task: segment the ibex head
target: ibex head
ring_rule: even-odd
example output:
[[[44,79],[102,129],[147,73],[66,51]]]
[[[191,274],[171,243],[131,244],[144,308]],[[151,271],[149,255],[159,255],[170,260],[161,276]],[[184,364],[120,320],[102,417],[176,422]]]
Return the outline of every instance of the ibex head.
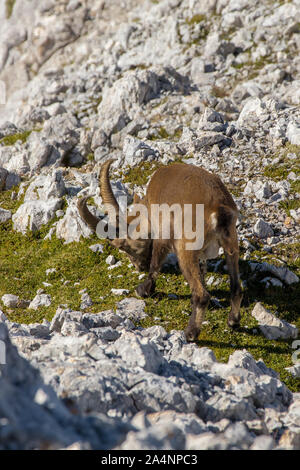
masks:
[[[148,271],[150,266],[152,246],[152,242],[150,237],[142,237],[138,239],[126,238],[120,238],[117,237],[109,240],[112,245],[126,253],[133,264],[139,271]],[[116,226],[114,231],[117,235],[119,232],[120,208],[116,199],[113,193],[109,179],[109,170],[113,160],[108,160],[102,165],[100,175],[100,192],[104,206],[109,206],[113,208],[116,216],[114,222]],[[94,232],[96,232],[98,223],[102,221],[92,214],[87,207],[88,196],[80,199],[78,202],[78,209],[81,217]],[[137,216],[127,215],[127,225],[132,224],[134,225],[134,221]],[[143,201],[135,199],[134,202],[138,202],[143,205]],[[109,210],[107,214],[111,214]]]

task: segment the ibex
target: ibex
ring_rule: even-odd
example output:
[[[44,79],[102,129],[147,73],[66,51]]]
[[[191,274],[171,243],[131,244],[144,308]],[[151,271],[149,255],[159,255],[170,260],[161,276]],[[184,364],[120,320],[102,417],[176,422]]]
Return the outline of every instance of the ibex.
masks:
[[[202,247],[195,250],[187,249],[185,244],[191,242],[184,235],[180,238],[174,238],[175,226],[171,227],[170,238],[154,237],[135,239],[129,238],[116,238],[110,241],[112,245],[124,251],[138,270],[149,271],[148,277],[135,289],[138,295],[144,297],[150,296],[154,292],[156,280],[163,262],[168,252],[175,252],[182,272],[190,286],[192,294],[192,313],[185,334],[188,341],[195,341],[198,337],[210,297],[205,287],[204,279],[206,259],[217,258],[220,246],[224,249],[230,279],[231,297],[231,309],[228,319],[228,324],[232,329],[240,326],[240,307],[242,296],[239,278],[239,250],[236,226],[238,210],[230,194],[218,176],[210,173],[202,168],[182,163],[176,163],[160,168],[153,174],[147,189],[146,196],[138,202],[146,206],[152,225],[149,230],[153,233],[159,231],[161,224],[161,217],[155,220],[150,217],[152,205],[172,204],[178,204],[182,207],[188,203],[192,209],[192,223],[195,228],[195,207],[199,204],[204,205],[204,241]],[[112,190],[109,179],[109,170],[112,160],[108,160],[102,165],[100,173],[100,192],[104,205],[109,204],[114,207],[117,214],[117,222],[121,211]],[[94,232],[100,220],[90,212],[86,205],[88,196],[78,200],[78,209],[81,217]],[[133,223],[137,215],[128,214],[127,223]],[[173,217],[170,224],[174,223]]]

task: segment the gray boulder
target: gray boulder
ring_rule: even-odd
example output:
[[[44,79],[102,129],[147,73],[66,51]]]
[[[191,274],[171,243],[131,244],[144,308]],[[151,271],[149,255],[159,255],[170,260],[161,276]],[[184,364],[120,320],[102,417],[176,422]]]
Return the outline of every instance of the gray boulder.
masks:
[[[0,207],[0,223],[4,223],[11,219],[12,215],[11,211],[7,210],[4,209]]]
[[[280,319],[264,308],[262,304],[258,302],[255,306],[252,312],[252,316],[257,320],[259,324],[259,328],[266,338],[272,340],[281,338],[285,339],[292,338],[297,338],[298,334],[298,330],[295,326],[290,324],[284,320]]]
[[[42,225],[46,224],[55,217],[55,212],[62,207],[62,203],[61,199],[56,198],[52,198],[47,201],[38,200],[36,201],[28,201],[23,203],[18,209],[12,217],[13,225],[14,230],[21,232],[25,234],[28,229],[32,231],[36,231],[40,229]]]
[[[253,233],[258,237],[262,239],[266,238],[271,237],[274,235],[274,232],[270,224],[266,222],[261,218],[259,218],[256,222],[253,228]]]

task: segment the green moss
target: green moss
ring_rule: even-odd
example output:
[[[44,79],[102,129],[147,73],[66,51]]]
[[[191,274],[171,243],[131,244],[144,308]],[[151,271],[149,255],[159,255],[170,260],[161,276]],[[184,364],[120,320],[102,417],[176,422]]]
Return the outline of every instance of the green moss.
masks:
[[[11,17],[13,10],[15,2],[15,0],[6,0],[6,17],[7,19]]]
[[[300,208],[300,200],[298,199],[290,199],[292,200],[280,201],[279,206],[285,210],[288,215],[291,209],[295,210],[299,208]]]
[[[292,171],[298,176],[300,175],[300,146],[286,144],[283,149],[281,149],[274,155],[274,159],[278,157],[281,159],[274,165],[269,165],[264,168],[263,175],[277,181],[287,178],[288,174]],[[287,157],[289,153],[294,153],[298,158],[294,160],[291,160]],[[297,185],[295,182],[294,186],[296,189]]]
[[[152,109],[154,109],[161,106],[167,102],[168,100],[168,96],[163,96],[163,98],[159,101],[155,103],[156,99],[155,102],[153,99],[154,103],[154,105],[152,102]]]
[[[236,32],[236,28],[235,27],[231,27],[225,32],[221,32],[220,37],[222,40],[229,41],[232,35]]]
[[[233,67],[237,69],[241,69],[243,68],[245,64],[243,63],[236,63],[232,64]]]
[[[91,152],[87,155],[86,160],[89,161],[94,161],[94,154],[95,153]]]
[[[201,22],[206,20],[206,16],[201,14],[196,14],[190,18],[188,18],[185,20],[188,25],[192,25],[196,24],[201,23]]]
[[[300,193],[300,179],[296,180],[291,182],[291,188],[292,192],[295,192]]]
[[[133,185],[143,186],[147,183],[149,178],[159,166],[162,165],[157,162],[142,162],[141,164],[135,167],[130,168],[126,170],[122,173],[122,181],[125,183],[130,183]]]
[[[18,141],[22,141],[20,142],[25,143],[32,132],[40,132],[42,131],[42,127],[38,127],[40,128],[36,128],[19,133],[12,134],[4,137],[0,140],[0,147],[1,145],[5,146],[9,146],[13,145]]]
[[[146,185],[149,179],[158,168],[166,165],[163,165],[159,162],[155,161],[149,162],[146,161],[135,167],[128,168],[121,172],[121,178],[124,183],[129,183],[132,185],[142,186]],[[179,157],[169,164],[183,161],[181,157]]]
[[[6,136],[1,139],[0,140],[0,145],[9,146],[13,145],[18,141],[20,140],[24,144],[31,133],[33,131],[31,130],[28,131],[24,131],[23,133],[18,133]]]
[[[300,201],[297,193],[300,193],[300,183],[299,178],[300,172],[300,146],[290,145],[292,144],[286,144],[284,148],[279,150],[275,156],[280,158],[279,162],[275,164],[266,166],[263,171],[263,175],[275,181],[280,181],[286,179],[288,175],[292,170],[298,178],[298,179],[290,182],[291,186],[290,191],[291,196],[295,196],[291,199],[279,202],[280,207],[284,209],[288,215],[291,209],[298,209],[300,206]],[[295,160],[291,160],[287,157],[289,153],[295,153],[299,158]]]
[[[156,134],[149,137],[149,140],[155,140],[166,139],[170,138],[170,136],[164,127],[159,127],[161,128],[156,129]]]

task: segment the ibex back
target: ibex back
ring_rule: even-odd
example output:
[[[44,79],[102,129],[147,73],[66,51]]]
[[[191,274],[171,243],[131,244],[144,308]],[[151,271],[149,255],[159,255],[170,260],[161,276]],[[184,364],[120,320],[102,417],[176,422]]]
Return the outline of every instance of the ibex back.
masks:
[[[175,252],[182,272],[190,286],[192,294],[192,313],[185,334],[188,341],[194,341],[198,337],[210,297],[205,287],[204,278],[206,270],[206,260],[217,257],[221,246],[224,250],[230,279],[231,295],[231,309],[228,320],[228,325],[232,328],[238,327],[240,323],[240,306],[242,298],[238,269],[239,251],[236,227],[238,212],[237,208],[230,194],[218,176],[198,167],[181,163],[177,163],[166,167],[159,168],[152,177],[147,189],[146,196],[141,200],[135,197],[134,202],[144,205],[147,210],[149,226],[149,233],[141,235],[140,239],[124,238],[117,238],[110,240],[111,244],[126,252],[134,265],[140,270],[145,270],[149,272],[147,279],[136,288],[136,293],[144,298],[154,293],[155,283],[166,255],[170,252]],[[198,249],[187,249],[192,240],[184,234],[179,238],[174,236],[175,230],[175,218],[171,217],[170,237],[166,239],[161,236],[163,213],[158,217],[153,218],[153,207],[164,205],[171,206],[175,204],[181,207],[184,215],[184,206],[189,205],[192,209],[192,222],[191,227],[195,232],[196,224],[196,205],[203,205],[204,209],[203,228],[203,245]],[[112,160],[103,163],[100,174],[100,192],[104,204],[109,204],[115,208],[118,222],[120,214],[119,206],[112,191],[109,179],[109,170]],[[88,209],[86,203],[88,196],[77,201],[80,215],[92,230],[96,231],[99,220]],[[127,216],[128,225],[138,219],[136,214]],[[182,227],[185,222],[183,216]],[[139,216],[139,226],[141,220]]]

